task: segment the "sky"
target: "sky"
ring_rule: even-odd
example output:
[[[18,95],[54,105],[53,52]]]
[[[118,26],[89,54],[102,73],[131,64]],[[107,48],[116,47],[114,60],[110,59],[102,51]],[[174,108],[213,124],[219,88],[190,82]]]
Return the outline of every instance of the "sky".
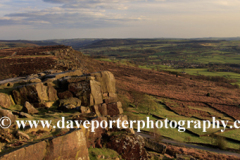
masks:
[[[0,0],[0,40],[18,40],[16,39],[29,40],[59,39],[82,38],[191,38],[214,37],[240,37],[240,0]]]

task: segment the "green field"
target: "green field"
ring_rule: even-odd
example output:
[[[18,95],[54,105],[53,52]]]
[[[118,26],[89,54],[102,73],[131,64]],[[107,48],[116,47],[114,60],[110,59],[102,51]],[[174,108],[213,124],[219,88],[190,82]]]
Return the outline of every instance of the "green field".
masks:
[[[191,75],[197,75],[212,76],[219,76],[224,77],[228,79],[233,79],[237,80],[237,83],[235,83],[240,85],[240,74],[231,72],[211,72],[207,70],[209,69],[205,68],[199,68],[201,69],[196,68],[198,69],[164,69],[170,71],[184,72]]]
[[[227,131],[222,133],[220,131],[223,127],[218,128],[220,129],[209,129],[205,130],[208,132],[203,132],[202,129],[195,129],[193,125],[194,124],[191,124],[191,128],[188,129],[187,128],[186,123],[185,125],[186,129],[196,134],[186,132],[180,132],[179,133],[178,128],[167,128],[163,127],[156,130],[152,129],[143,128],[142,131],[146,131],[155,132],[164,137],[172,139],[180,142],[197,143],[208,144],[213,145],[213,143],[214,139],[212,137],[208,136],[202,136],[205,135],[210,135],[214,133],[219,132],[222,134],[219,135],[226,137],[230,137],[238,136],[240,132],[237,130]],[[151,110],[150,113],[158,116],[164,119],[179,121],[180,120],[192,120],[194,121],[199,120],[198,119],[179,115],[167,109],[165,105],[158,103],[159,101],[163,102],[164,101],[170,102],[171,100],[167,99],[161,100],[153,98],[154,102],[156,103],[151,105],[156,105],[156,106],[155,110]],[[141,108],[129,108],[129,110],[124,114],[128,115],[130,119],[137,120],[144,120],[146,123],[146,117],[147,117],[151,118],[149,119],[155,121],[160,120],[150,115],[140,107]],[[240,144],[229,141],[225,141],[227,142],[227,146],[228,148],[239,149],[240,145]],[[217,112],[218,115],[224,118],[230,118],[228,117],[223,117],[225,116],[221,113],[217,111],[210,108],[204,108],[206,109],[202,109],[202,111],[211,112]],[[135,129],[136,129],[137,125],[134,125]],[[197,133],[200,136],[196,136]]]
[[[159,39],[139,40],[135,39],[131,41],[129,40],[116,40],[100,41],[99,44],[89,45],[88,47],[81,49],[82,52],[95,58],[103,61],[114,62],[119,64],[135,66],[146,69],[163,70],[182,72],[192,75],[217,76],[224,77],[228,79],[234,79],[238,81],[232,84],[240,84],[240,41],[216,40],[203,40],[199,41],[195,40],[181,40]]]
[[[235,139],[239,141],[240,141],[240,132],[237,128],[236,130],[232,130],[221,133],[218,134],[222,136],[225,137]]]

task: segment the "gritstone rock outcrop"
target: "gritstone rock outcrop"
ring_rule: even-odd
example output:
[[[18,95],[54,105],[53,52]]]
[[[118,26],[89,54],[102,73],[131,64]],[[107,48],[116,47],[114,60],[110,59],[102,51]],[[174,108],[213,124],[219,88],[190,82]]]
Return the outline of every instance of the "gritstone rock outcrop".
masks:
[[[63,72],[59,71],[50,70],[38,74],[30,75],[26,77],[16,78],[0,81],[0,85],[5,89],[12,89],[11,94],[0,93],[0,106],[5,109],[0,109],[0,118],[4,116],[9,116],[13,122],[18,118],[25,117],[33,119],[36,114],[41,114],[38,110],[43,109],[47,110],[57,106],[57,111],[66,112],[71,111],[71,113],[75,112],[75,116],[72,117],[72,120],[95,120],[99,121],[106,120],[117,120],[119,117],[121,120],[128,120],[127,116],[123,114],[122,103],[118,100],[116,92],[115,79],[112,73],[108,71],[104,71],[88,74],[84,74],[79,70],[71,70]],[[123,158],[127,159],[130,154],[140,159],[146,159],[147,154],[144,148],[144,139],[139,136],[135,136],[133,130],[127,130],[123,136],[119,137],[110,136],[108,128],[98,128],[93,132],[89,131],[92,129],[81,128],[58,137],[47,138],[29,145],[30,144],[21,146],[19,148],[0,156],[0,160],[14,159],[21,160],[33,159],[38,160],[47,159],[45,160],[60,159],[76,160],[80,159],[85,160],[89,159],[88,154],[88,147],[102,147],[104,143],[109,148],[114,150],[121,154]],[[15,137],[29,140],[30,137],[26,134],[17,130],[15,136]],[[14,103],[24,108],[19,112],[9,110]],[[104,141],[103,137],[109,139],[108,144]],[[126,143],[127,141],[128,145],[120,146]],[[119,130],[115,127],[114,131]],[[11,130],[15,130],[13,126]]]

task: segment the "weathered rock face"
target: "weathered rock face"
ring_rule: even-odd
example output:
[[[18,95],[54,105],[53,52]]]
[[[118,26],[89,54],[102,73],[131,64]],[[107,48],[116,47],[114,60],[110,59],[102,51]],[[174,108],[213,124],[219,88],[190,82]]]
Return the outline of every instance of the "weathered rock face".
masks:
[[[50,148],[48,145],[48,151],[45,159],[47,160],[60,159],[64,160],[66,159],[73,160],[77,160],[81,159],[85,160],[89,160],[88,153],[88,151],[85,137],[82,131],[80,130],[79,130],[72,133],[68,134],[67,135],[52,139],[50,142]]]
[[[36,84],[32,84],[25,86],[22,87],[17,90],[14,90],[13,92],[13,96],[16,103],[16,104],[23,105],[24,105],[26,101],[27,101],[34,104],[35,103],[40,103],[48,101],[55,101],[58,99],[57,95],[57,91],[51,86],[46,86],[42,83],[34,83]]]
[[[26,101],[24,107],[23,106],[22,112],[29,113],[30,114],[34,114],[40,112],[38,110],[33,107],[30,103]]]
[[[43,83],[35,83],[37,84],[33,84],[25,86],[24,86],[18,90],[14,90],[13,93],[14,99],[16,103],[16,104],[23,105],[24,105],[25,102],[28,101],[31,103],[39,103],[44,101],[48,101],[47,86],[43,85]]]
[[[89,82],[85,81],[82,82],[72,83],[71,82],[68,86],[68,90],[72,92],[74,95],[75,96],[79,98],[79,100],[80,98],[84,106],[89,106],[91,105],[90,101],[90,97],[91,91]]]
[[[68,86],[68,90],[72,92],[75,96],[81,99],[83,105],[86,106],[91,106],[103,103],[103,99],[106,99],[107,103],[110,103],[117,102],[116,95],[115,79],[112,73],[107,71],[104,71],[100,72],[94,73],[87,75],[85,75],[77,77],[72,77],[66,80],[69,84]]]
[[[116,93],[115,80],[113,74],[107,71],[100,72],[84,75],[80,75],[83,73],[72,71],[62,73],[56,72],[57,73],[48,72],[29,76],[28,79],[30,78],[35,79],[37,83],[27,84],[14,89],[12,93],[16,104],[25,105],[22,112],[14,112],[14,114],[19,115],[20,119],[22,117],[33,118],[30,114],[38,113],[35,108],[49,108],[54,105],[59,104],[59,109],[66,111],[73,110],[80,111],[71,119],[76,120],[96,120],[100,122],[103,120],[107,120],[111,119],[116,120],[119,118],[122,120],[127,120],[127,116],[121,115],[123,112],[121,102],[118,102]],[[88,154],[82,154],[82,151],[87,150],[85,145],[82,149],[79,145],[76,135],[71,134],[71,136],[65,136],[52,139],[37,143],[5,155],[5,160],[15,154],[17,159],[28,159],[29,156],[32,159],[77,159],[88,159],[88,157],[83,157]],[[143,147],[142,140],[140,137],[126,135],[118,139],[120,143],[115,146],[115,141],[110,141],[108,145],[121,152],[126,156],[133,155],[137,157],[137,159],[145,159],[145,151]],[[93,132],[91,132],[91,128],[88,129],[82,128],[82,131],[87,139],[87,146],[102,147],[104,138],[110,138],[108,134],[109,128],[104,129],[99,127]],[[17,137],[24,139],[28,139],[28,135],[18,134]],[[116,127],[109,132],[120,131]],[[134,132],[126,130],[125,134]],[[125,143],[127,143],[127,148],[125,144]],[[132,145],[135,148],[131,148]]]
[[[42,159],[48,160],[52,160],[56,159],[63,160],[77,160],[81,159],[82,160],[89,160],[88,151],[88,150],[85,137],[82,131],[81,130],[77,130],[65,135],[56,138],[50,139],[31,145],[24,147],[10,153],[0,156],[0,160],[8,160],[12,159],[21,160],[44,160]]]
[[[9,96],[3,93],[0,93],[0,106],[4,108],[9,108],[11,106],[11,102]]]
[[[23,117],[35,119],[32,114],[38,113],[38,108],[49,108],[58,104],[60,108],[66,109],[66,111],[73,109],[77,110],[72,119],[75,120],[97,120],[99,123],[104,120],[116,120],[120,117],[120,121],[127,120],[127,116],[121,115],[123,112],[122,105],[117,98],[115,83],[115,79],[112,73],[105,71],[83,75],[80,70],[66,72],[56,71],[50,71],[10,80],[1,83],[13,83],[13,85],[7,85],[8,88],[15,87],[12,94],[16,104],[25,106],[21,112],[13,112],[21,118]],[[88,151],[87,147],[102,147],[105,138],[110,139],[107,144],[108,147],[113,149],[122,155],[124,159],[146,159],[146,152],[144,148],[144,142],[142,137],[133,135],[134,131],[127,129],[126,130],[120,129],[122,134],[122,132],[131,134],[132,135],[123,134],[125,135],[111,136],[111,132],[120,131],[116,127],[112,129],[97,127],[94,132],[91,132],[91,128],[78,130],[63,136],[42,141],[32,145],[24,146],[24,147],[7,154],[0,156],[0,160],[11,159],[13,158],[18,160],[39,159],[51,160],[53,159],[66,160],[64,159],[73,160],[88,160]],[[8,100],[9,96],[0,93],[0,106],[7,108],[11,106],[11,99]],[[0,109],[0,116],[8,116],[14,122],[16,118],[11,111]],[[17,137],[23,140],[31,139],[32,135],[28,133],[30,136],[20,131],[13,134]],[[49,113],[56,112],[55,108],[48,111]]]
[[[103,95],[105,93],[111,94],[112,93],[116,94],[114,93],[116,93],[115,80],[114,76],[111,72],[107,71],[101,71],[103,72],[91,73],[90,75],[95,77],[96,81],[100,82]]]
[[[92,104],[89,105],[99,104],[103,103],[103,100],[101,88],[101,84],[98,82],[94,80],[90,80],[91,94],[90,98],[90,102],[94,103]]]
[[[147,153],[145,149],[144,150],[144,145],[145,145],[143,137],[134,135],[123,135],[119,136],[113,136],[110,138],[110,142],[107,143],[107,147],[112,149],[116,151],[120,154],[121,154],[122,158],[126,160],[147,160]]]
[[[94,107],[96,112],[98,116],[104,116],[108,115],[112,116],[124,113],[123,112],[121,102],[117,102],[117,99],[115,83],[115,79],[112,73],[105,71],[84,75],[76,76],[76,74],[83,74],[78,71],[68,71],[66,72],[58,72],[54,73],[50,72],[46,75],[43,75],[44,82],[40,83],[29,84],[20,87],[12,92],[16,104],[20,105],[24,105],[26,101],[27,101],[34,105],[34,107],[39,108],[44,107],[48,108],[56,101],[60,98],[60,106],[70,109],[82,106],[90,106],[99,105]],[[50,79],[54,79],[60,84],[60,88],[56,88],[62,91],[58,93],[54,87],[48,83],[44,83]],[[72,102],[73,98],[78,98],[81,102],[74,100],[74,103],[66,104],[66,99],[70,100],[70,98]],[[35,78],[40,75],[35,75],[27,78]],[[74,77],[68,77],[72,75]]]
[[[47,90],[48,98],[49,101],[54,101],[58,100],[57,91],[53,86],[48,86]]]
[[[84,106],[91,106],[91,105],[103,103],[101,88],[101,87],[100,83],[94,80],[91,80],[87,81],[83,81],[75,83],[70,83],[68,87],[71,92],[77,97],[81,100]]]
[[[106,116],[107,114],[107,108],[106,104],[97,104],[99,105],[95,105],[91,107],[92,111],[92,112],[97,113],[95,114],[99,117],[102,116]]]

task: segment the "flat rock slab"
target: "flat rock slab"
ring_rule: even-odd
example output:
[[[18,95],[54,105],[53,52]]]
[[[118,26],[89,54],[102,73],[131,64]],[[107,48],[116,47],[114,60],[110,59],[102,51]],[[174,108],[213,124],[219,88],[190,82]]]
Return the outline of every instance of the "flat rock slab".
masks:
[[[23,147],[14,151],[1,156],[0,155],[0,160],[52,160],[56,159],[61,160],[89,160],[88,150],[87,146],[86,139],[82,131],[83,130],[77,130],[62,136],[55,138],[49,139],[30,145]]]
[[[45,76],[45,79],[51,78],[55,78],[59,79],[63,77],[72,76],[79,76],[83,74],[81,70],[69,70],[71,71],[67,71],[58,73],[49,74]]]

